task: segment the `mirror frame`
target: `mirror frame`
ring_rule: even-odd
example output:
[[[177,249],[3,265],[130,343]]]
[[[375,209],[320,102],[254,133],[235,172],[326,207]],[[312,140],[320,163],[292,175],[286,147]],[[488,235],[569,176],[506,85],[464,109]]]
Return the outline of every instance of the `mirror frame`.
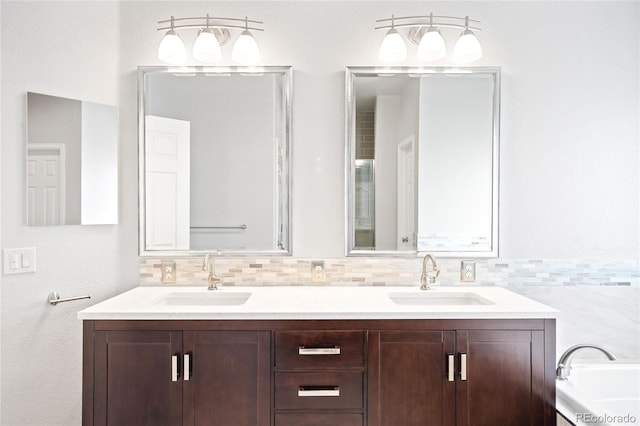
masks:
[[[494,86],[493,93],[492,154],[492,193],[491,246],[490,250],[480,251],[433,250],[427,252],[445,258],[493,258],[498,257],[499,236],[498,232],[499,220],[499,141],[500,119],[500,97],[501,71],[500,67],[423,67],[401,66],[396,67],[348,66],[345,73],[345,175],[345,256],[376,256],[414,258],[423,256],[427,253],[414,250],[401,251],[397,250],[371,250],[355,248],[355,131],[356,103],[354,87],[356,77],[368,77],[391,76],[398,74],[412,75],[445,74],[461,75],[468,74],[484,74],[492,77]]]
[[[256,66],[249,67],[227,66],[138,66],[138,181],[139,187],[138,194],[139,216],[138,223],[139,257],[178,257],[201,256],[208,253],[215,253],[219,256],[292,256],[291,237],[291,204],[292,185],[290,176],[291,164],[292,112],[292,66]],[[281,249],[259,250],[231,250],[214,248],[202,250],[146,250],[146,228],[145,219],[146,215],[145,196],[145,123],[147,76],[165,73],[177,74],[185,76],[198,74],[243,75],[278,74],[282,75],[282,90],[285,116],[284,137],[280,143],[283,153],[281,160],[281,172],[284,176],[284,193],[279,194],[278,199],[282,209],[282,237],[280,243]]]

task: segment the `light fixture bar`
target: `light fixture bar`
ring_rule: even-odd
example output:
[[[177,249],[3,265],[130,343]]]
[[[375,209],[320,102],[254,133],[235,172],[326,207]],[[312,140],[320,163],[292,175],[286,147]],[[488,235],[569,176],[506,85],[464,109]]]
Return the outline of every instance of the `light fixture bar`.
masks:
[[[166,26],[157,28],[158,31],[164,30],[185,28],[198,29],[206,27],[213,28],[232,28],[245,29],[257,31],[264,31],[264,29],[256,26],[247,27],[247,23],[258,24],[264,24],[264,22],[262,21],[240,18],[214,17],[208,16],[210,17],[192,17],[176,18],[158,21],[158,24],[170,23],[180,21],[201,21],[186,24]],[[220,21],[225,21],[240,22],[244,24],[242,25],[229,24],[222,22],[212,22],[213,20]]]
[[[447,23],[437,22],[432,23],[434,24],[418,22],[414,23],[394,24],[392,28],[406,28],[427,27],[431,25],[435,27],[457,28],[462,29],[469,29],[481,31],[482,29],[478,27],[470,26],[466,26],[462,24]],[[392,27],[391,25],[384,25],[386,26],[375,27],[374,30],[385,29],[391,29]],[[175,28],[180,28],[179,26],[175,26]]]
[[[437,18],[452,19],[465,21],[467,18],[469,22],[481,23],[481,21],[468,18],[449,16],[439,15],[435,15],[429,14],[431,15],[406,16],[408,17],[396,17],[394,14],[393,18],[385,18],[376,20],[376,22],[383,22],[402,19],[419,19],[432,18],[430,17]],[[169,21],[164,21],[167,22]]]
[[[376,20],[376,22],[382,22],[395,21],[390,25],[385,25],[374,27],[374,30],[396,28],[410,28],[426,26],[456,28],[464,29],[483,30],[479,27],[464,24],[467,22],[482,23],[479,20],[467,19],[460,17],[441,16],[433,15],[434,16],[427,15],[425,16],[418,16],[398,17],[388,18]],[[440,21],[431,21],[431,18],[438,19],[449,19],[462,21],[463,23]],[[397,23],[396,20],[406,20],[408,19],[419,20],[414,22]],[[421,19],[426,19],[426,21],[418,21]]]

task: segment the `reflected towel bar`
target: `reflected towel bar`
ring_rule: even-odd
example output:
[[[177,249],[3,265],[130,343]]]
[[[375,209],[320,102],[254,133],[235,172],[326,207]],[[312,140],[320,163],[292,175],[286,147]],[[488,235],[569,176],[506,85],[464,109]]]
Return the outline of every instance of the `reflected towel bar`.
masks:
[[[241,224],[243,225],[233,226],[193,226],[189,228],[191,229],[240,229],[244,230],[248,228],[246,224]]]
[[[48,296],[47,300],[50,305],[54,306],[58,304],[58,303],[71,301],[91,298],[91,296],[89,295],[80,296],[68,298],[61,299],[60,296],[57,292],[51,292]]]

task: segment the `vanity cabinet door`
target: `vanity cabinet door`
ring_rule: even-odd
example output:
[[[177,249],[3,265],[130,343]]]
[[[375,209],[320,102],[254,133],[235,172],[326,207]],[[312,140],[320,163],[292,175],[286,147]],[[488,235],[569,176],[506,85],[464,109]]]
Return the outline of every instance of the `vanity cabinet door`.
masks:
[[[94,366],[93,425],[177,426],[182,424],[182,379],[173,373],[180,374],[180,366],[176,363],[182,348],[182,333],[175,331],[139,331],[95,331]]]
[[[184,331],[184,353],[190,365],[190,377],[184,383],[184,425],[206,426],[268,426],[271,422],[270,408],[271,404],[271,356],[269,331]]]
[[[373,331],[369,333],[368,380],[368,426],[417,426],[434,425],[453,426],[455,421],[455,381],[449,381],[449,355],[454,355],[455,331]]]
[[[545,424],[544,381],[544,337],[542,331],[532,330],[458,330],[456,334],[457,366],[459,362],[457,378],[457,425],[492,426],[537,426]]]

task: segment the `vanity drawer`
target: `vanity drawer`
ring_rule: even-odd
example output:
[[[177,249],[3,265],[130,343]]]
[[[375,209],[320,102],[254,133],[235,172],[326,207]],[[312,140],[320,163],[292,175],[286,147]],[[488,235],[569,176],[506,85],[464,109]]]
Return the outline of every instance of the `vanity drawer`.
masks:
[[[364,333],[360,331],[282,331],[276,333],[276,368],[281,369],[330,368],[362,367],[364,363]]]
[[[363,415],[356,413],[346,413],[342,414],[330,413],[296,413],[286,414],[275,414],[275,426],[363,426]]]
[[[275,409],[350,409],[361,410],[363,406],[363,373],[359,371],[335,371],[331,372],[295,372],[275,373]]]

